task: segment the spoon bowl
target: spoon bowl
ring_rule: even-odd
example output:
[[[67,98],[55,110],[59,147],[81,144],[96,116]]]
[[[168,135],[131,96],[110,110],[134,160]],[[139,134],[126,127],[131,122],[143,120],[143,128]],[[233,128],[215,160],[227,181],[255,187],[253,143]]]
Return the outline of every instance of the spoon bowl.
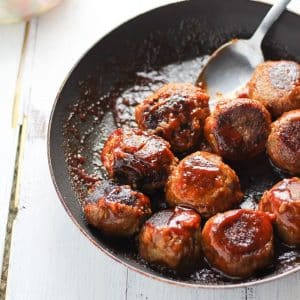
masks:
[[[209,59],[206,65],[197,79],[197,83],[201,82],[204,86],[211,99],[210,102],[210,106],[214,107],[214,104],[220,96],[225,97],[231,97],[239,90],[247,84],[256,66],[264,61],[264,56],[260,47],[256,47],[258,46],[250,40],[239,39],[235,39],[223,45],[214,52]]]
[[[220,98],[232,98],[236,96],[237,92],[244,88],[249,80],[256,66],[264,61],[264,56],[261,47],[262,41],[267,32],[273,24],[279,17],[285,9],[287,5],[291,0],[278,0],[273,6],[263,20],[253,35],[250,39],[234,39],[225,44],[224,44],[213,53],[202,70],[196,81],[196,85],[202,85],[206,90],[210,98],[210,109],[212,110]]]

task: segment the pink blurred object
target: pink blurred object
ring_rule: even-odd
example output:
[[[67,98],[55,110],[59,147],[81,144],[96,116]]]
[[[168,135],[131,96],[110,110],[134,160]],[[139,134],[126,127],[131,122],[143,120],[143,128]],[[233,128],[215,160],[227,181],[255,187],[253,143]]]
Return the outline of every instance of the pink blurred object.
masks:
[[[57,5],[62,1],[60,0],[0,0],[0,23],[10,23],[19,22],[41,14],[51,9]]]

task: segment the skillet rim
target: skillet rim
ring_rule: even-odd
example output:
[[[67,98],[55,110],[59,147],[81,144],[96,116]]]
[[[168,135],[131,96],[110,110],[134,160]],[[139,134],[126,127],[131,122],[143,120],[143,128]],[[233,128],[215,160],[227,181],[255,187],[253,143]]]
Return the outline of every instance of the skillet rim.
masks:
[[[164,5],[148,10],[129,19],[124,22],[120,23],[110,30],[104,35],[84,51],[83,55],[80,55],[76,62],[66,74],[63,81],[60,85],[53,103],[48,123],[47,134],[47,156],[48,164],[53,185],[60,201],[65,210],[73,222],[85,237],[102,252],[115,261],[128,268],[148,278],[154,279],[160,282],[167,283],[173,285],[188,288],[219,289],[245,288],[248,287],[268,283],[300,271],[300,265],[290,270],[284,271],[283,273],[260,279],[253,280],[248,282],[224,284],[200,284],[182,281],[175,279],[171,279],[152,273],[146,269],[142,269],[137,267],[125,260],[112,253],[100,244],[79,224],[66,203],[57,183],[53,166],[52,161],[55,160],[51,155],[52,149],[51,134],[52,130],[55,125],[53,121],[56,110],[62,91],[73,72],[79,65],[89,52],[93,50],[95,46],[122,26],[125,26],[132,21],[145,15],[151,12],[159,10],[164,7],[175,6],[185,1],[179,1]],[[254,5],[270,7],[272,6],[267,3],[258,1],[248,1]],[[300,18],[300,15],[287,9],[287,12]]]

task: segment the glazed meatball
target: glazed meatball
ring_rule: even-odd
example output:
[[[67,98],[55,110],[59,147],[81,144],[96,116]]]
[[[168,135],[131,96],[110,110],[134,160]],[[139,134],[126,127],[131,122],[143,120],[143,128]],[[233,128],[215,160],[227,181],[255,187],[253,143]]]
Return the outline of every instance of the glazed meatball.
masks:
[[[292,111],[283,114],[278,120],[272,123],[271,128],[271,132],[268,138],[267,144],[266,146],[268,155],[275,166],[279,168],[292,174],[300,174],[300,109]]]
[[[240,189],[239,179],[233,170],[223,162],[221,157],[207,152],[200,151],[192,154],[184,158],[177,167],[174,167],[168,179],[165,189],[167,202],[171,206],[181,205],[191,207],[197,210],[203,217],[207,218],[215,214],[230,209],[241,202],[243,195]]]
[[[139,236],[139,252],[142,258],[149,262],[167,266],[167,267],[181,271],[186,271],[194,266],[200,257],[201,255],[201,219],[199,215],[191,209],[177,207],[172,210],[164,210],[157,213],[147,220],[142,229]]]
[[[165,85],[152,95],[145,99],[141,104],[136,107],[136,120],[140,129],[147,130],[162,137],[168,141],[171,145],[172,150],[177,153],[189,151],[197,145],[202,134],[204,121],[209,114],[208,101],[208,96],[202,89],[191,84],[185,83],[174,83]]]
[[[111,182],[104,182],[103,184],[97,185],[93,192],[87,198],[84,205],[84,213],[88,223],[105,233],[110,235],[121,236],[131,236],[138,232],[145,219],[151,215],[150,201],[148,197],[141,193],[134,191],[127,185],[120,186],[116,185]]]
[[[298,63],[291,61],[268,61],[257,66],[249,83],[249,97],[260,101],[271,113],[274,117],[278,117],[284,112],[300,108],[300,66]]]
[[[255,272],[263,268],[272,262],[274,252],[274,248],[272,224],[269,216],[263,212],[249,210],[239,209],[217,214],[206,222],[202,232],[202,245],[204,254],[210,264],[228,276],[238,278],[245,278],[250,276]]]
[[[261,103],[257,101],[245,98],[238,98],[238,99],[222,101],[216,107],[213,113],[206,119],[204,133],[205,131],[205,136],[214,152],[229,160],[243,160],[255,156],[264,151],[266,142],[270,131],[271,117],[269,113]]]
[[[150,192],[156,189],[164,186],[171,169],[172,165],[176,164],[177,160],[171,151],[169,143],[157,136],[149,134],[137,129],[118,129],[112,133],[106,142],[102,151],[101,159],[110,177],[115,179],[122,184],[129,184],[135,188],[140,188]]]
[[[275,214],[276,218],[276,225],[277,231],[281,239],[287,244],[296,246],[300,246],[300,179],[295,177],[293,178],[283,180],[278,183],[268,191],[265,192],[259,204],[259,209],[266,212],[270,212]]]

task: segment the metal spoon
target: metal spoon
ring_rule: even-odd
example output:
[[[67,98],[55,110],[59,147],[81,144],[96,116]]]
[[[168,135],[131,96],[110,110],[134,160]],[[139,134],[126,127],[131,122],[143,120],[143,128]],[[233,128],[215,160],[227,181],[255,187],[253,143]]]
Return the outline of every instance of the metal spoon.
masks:
[[[278,0],[273,6],[267,14],[253,35],[250,39],[234,39],[223,45],[213,53],[202,70],[196,82],[196,85],[203,83],[210,97],[210,104],[211,110],[215,105],[220,94],[226,97],[234,96],[234,94],[239,88],[244,87],[249,80],[256,66],[264,61],[264,57],[261,48],[262,41],[269,29],[282,13],[291,0]]]

